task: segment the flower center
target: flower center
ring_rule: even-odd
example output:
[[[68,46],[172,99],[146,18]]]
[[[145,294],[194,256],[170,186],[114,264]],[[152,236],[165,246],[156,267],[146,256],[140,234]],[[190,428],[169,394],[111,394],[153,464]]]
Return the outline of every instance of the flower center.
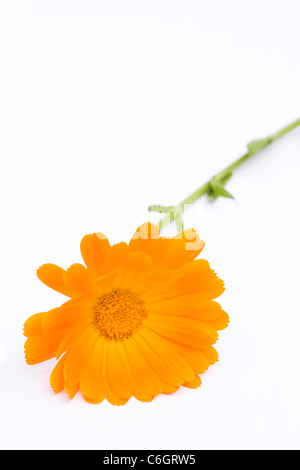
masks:
[[[138,296],[129,290],[116,289],[101,297],[97,298],[97,302],[94,307],[95,314],[94,319],[94,323],[97,329],[100,330],[101,335],[105,336],[110,339],[118,340],[122,340],[131,336],[141,324],[142,321],[147,315],[144,303]]]

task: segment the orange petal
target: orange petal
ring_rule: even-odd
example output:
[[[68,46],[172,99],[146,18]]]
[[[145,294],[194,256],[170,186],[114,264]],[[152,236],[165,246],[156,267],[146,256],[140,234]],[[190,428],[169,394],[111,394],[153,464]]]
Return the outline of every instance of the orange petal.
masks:
[[[140,252],[134,252],[129,255],[126,265],[123,270],[121,279],[120,284],[120,288],[125,289],[130,288],[132,281],[148,270],[152,262],[150,257],[144,253]]]
[[[48,335],[59,331],[63,329],[68,330],[77,324],[81,323],[80,324],[82,328],[93,322],[94,317],[92,307],[86,304],[82,304],[71,301],[64,304],[60,307],[52,310],[44,314],[42,321],[42,327],[44,334]]]
[[[99,292],[99,289],[93,277],[87,269],[82,265],[77,263],[70,266],[64,275],[65,282],[68,287],[74,292],[77,294],[72,297],[78,297],[82,295],[92,295],[97,296]]]
[[[202,349],[197,348],[193,348],[189,346],[178,343],[172,342],[172,346],[179,355],[185,359],[185,360],[196,374],[203,374],[209,367],[210,363],[204,353]]]
[[[169,261],[172,256],[172,251],[174,243],[173,239],[165,238],[160,238],[151,242],[153,243],[149,243],[144,247],[140,250],[145,253],[151,257],[153,266],[162,269],[171,269]]]
[[[45,312],[35,314],[29,317],[24,324],[23,331],[24,336],[28,337],[31,336],[39,336],[43,335],[43,333],[41,323],[43,318],[45,314]]]
[[[228,325],[230,320],[228,315],[225,311],[221,310],[220,315],[215,319],[206,322],[210,325],[210,326],[217,330],[217,331],[225,329]]]
[[[135,232],[129,244],[130,251],[147,251],[147,248],[153,244],[153,240],[159,239],[160,230],[158,226],[148,222],[141,225]]]
[[[207,359],[210,365],[212,365],[216,363],[219,359],[218,353],[217,352],[213,346],[207,346],[204,348],[202,348],[202,351],[204,355]]]
[[[174,282],[180,275],[179,271],[171,270],[157,270],[153,271],[150,269],[145,271],[143,275],[140,274],[137,278],[131,280],[130,288],[140,295],[145,299],[149,299],[149,301],[156,300],[156,298],[174,296],[174,287],[173,289]]]
[[[157,377],[159,377],[160,382],[162,385],[161,391],[156,394],[162,393],[166,393],[174,391],[177,388],[185,381],[171,369],[168,364],[155,348],[154,345],[150,345],[139,332],[139,333],[134,336],[134,340],[139,348],[140,352],[146,360],[148,364],[148,371],[149,369],[153,370]]]
[[[199,348],[208,345],[214,344],[218,340],[218,335],[215,329],[205,323],[186,318],[171,316],[173,317],[163,316],[165,315],[157,316],[159,315],[153,316],[150,315],[143,321],[143,325],[152,331],[164,337],[185,345]]]
[[[99,295],[102,295],[109,292],[113,289],[116,288],[115,285],[115,279],[117,275],[118,274],[114,271],[106,275],[98,277],[97,280],[97,284],[99,291]]]
[[[109,271],[113,272],[113,277],[111,285],[111,289],[119,288],[120,284],[121,276],[127,261],[129,251],[128,246],[126,243],[123,242],[118,244],[113,245],[108,252],[107,261]],[[100,280],[97,282],[100,283]]]
[[[124,347],[124,343],[119,342],[118,345],[119,352],[131,378],[132,389],[132,393],[135,398],[141,401],[145,402],[149,402],[153,400],[154,396],[147,393],[140,387],[135,378],[128,361],[126,351]]]
[[[160,395],[163,391],[163,385],[160,379],[156,373],[148,362],[140,350],[133,336],[132,338],[124,341],[123,344],[126,354],[131,371],[135,380],[144,393],[151,396]]]
[[[194,296],[201,297],[204,299],[213,299],[224,293],[224,284],[222,280],[218,278],[214,271],[209,266],[208,261],[200,259],[188,263],[182,266],[176,271],[174,271],[177,275],[172,276],[171,281],[157,285],[150,286],[146,294],[148,302],[152,302],[169,299],[177,299],[178,297],[185,296],[188,300],[188,296]]]
[[[163,263],[168,265],[169,268],[177,268],[180,266],[193,260],[200,254],[204,247],[204,242],[200,239],[198,234],[194,229],[190,229],[181,232],[173,238],[173,243],[172,250],[168,254],[163,260]]]
[[[133,392],[132,382],[131,378],[131,374],[127,367],[119,350],[119,343],[114,341],[110,340],[107,343],[106,370],[108,383],[111,390],[114,395],[119,398],[123,399],[127,399],[131,397]]]
[[[92,326],[88,326],[83,330],[73,342],[70,347],[64,366],[64,379],[69,387],[75,386],[78,382],[79,384],[81,374],[89,360],[95,344],[99,336],[99,332]]]
[[[48,336],[32,336],[27,339],[25,343],[25,359],[27,363],[31,365],[39,363],[47,360],[52,358],[56,356],[56,352],[59,344],[62,339],[64,332],[60,332],[54,335]]]
[[[165,269],[176,269],[182,265],[196,258],[202,250],[204,246],[204,242],[200,240],[198,235],[195,230],[192,229],[182,232],[172,239],[162,237],[157,239],[153,239],[139,240],[139,243],[129,244],[129,247],[143,251],[151,257],[153,265]]]
[[[94,399],[94,400],[87,397],[83,395],[84,400],[89,403],[92,404],[98,404],[102,402],[103,400],[101,397],[98,401],[98,399]]]
[[[197,260],[193,261],[186,264],[179,269],[183,276],[175,282],[175,288],[180,289],[179,294],[181,292],[186,294],[190,292],[196,292],[200,294],[205,298],[213,299],[221,295],[224,291],[224,284],[223,282],[210,267],[208,262],[202,258]]]
[[[103,336],[99,336],[94,346],[89,360],[83,370],[80,379],[80,389],[85,399],[91,400],[95,402],[99,403],[105,399],[107,386],[106,374],[105,370],[106,352],[106,344],[107,340]]]
[[[116,244],[112,245],[108,251],[107,258],[108,271],[119,269],[125,265],[128,255],[128,245],[124,242],[123,242]]]
[[[70,399],[73,399],[77,392],[79,388],[78,384],[75,384],[75,385],[71,387],[64,381],[64,388],[68,395]]]
[[[152,265],[155,267],[167,269],[169,268],[168,263],[163,260],[172,258],[172,249],[174,245],[174,241],[171,239],[163,237],[158,238],[159,234],[159,227],[152,224],[145,224],[145,228],[140,233],[136,231],[135,237],[137,238],[133,238],[129,244],[130,251],[138,251],[142,252],[146,254],[150,257],[152,261]]]
[[[106,393],[106,398],[109,402],[110,403],[115,406],[121,406],[125,405],[128,401],[128,399],[124,399],[120,398],[113,394],[113,393],[108,386]]]
[[[52,264],[43,264],[37,271],[37,275],[40,280],[46,285],[51,288],[71,298],[74,294],[74,290],[71,287],[66,285],[64,277],[66,271],[60,267],[56,265]]]
[[[99,276],[105,274],[106,270],[106,258],[110,245],[108,239],[104,235],[100,233],[96,234],[87,235],[82,239],[80,247],[82,256],[88,270]]]
[[[69,329],[65,331],[65,334],[62,339],[57,349],[56,358],[57,359],[65,352],[68,350],[73,343],[75,339],[79,336],[85,327],[83,327],[82,323],[77,323],[73,326],[68,328]]]
[[[186,295],[173,298],[156,301],[146,301],[146,307],[147,311],[154,315],[160,314],[180,316],[183,317],[206,322],[218,319],[222,312],[220,304],[212,300],[203,298],[203,297],[195,295]]]
[[[50,384],[54,392],[57,393],[63,390],[64,386],[63,372],[63,368],[66,357],[66,355],[64,355],[57,363],[52,372],[50,378]]]
[[[197,375],[195,375],[195,377],[192,381],[184,383],[183,386],[189,388],[195,389],[201,386],[202,383],[200,377]]]
[[[198,234],[196,230],[194,229],[188,229],[179,233],[172,239],[177,240],[181,240],[181,243],[183,243],[185,252],[188,251],[194,252],[195,251],[201,251],[204,247],[204,242],[200,239]]]
[[[175,350],[172,346],[172,342],[169,341],[152,332],[142,328],[137,335],[137,340],[141,337],[151,350],[152,354],[149,353],[148,358],[157,361],[157,357],[159,356],[160,362],[152,363],[154,369],[158,374],[161,370],[161,362],[163,362],[167,369],[179,378],[183,381],[187,381],[192,380],[194,376],[194,372],[188,364]],[[178,379],[168,383],[174,386],[179,385]],[[166,368],[164,367],[163,375],[167,378]],[[141,345],[141,342],[137,343]]]

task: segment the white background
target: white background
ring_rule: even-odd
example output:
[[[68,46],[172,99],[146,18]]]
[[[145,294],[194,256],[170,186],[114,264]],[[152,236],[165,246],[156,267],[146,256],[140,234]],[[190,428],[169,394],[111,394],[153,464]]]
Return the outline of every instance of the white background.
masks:
[[[300,117],[299,0],[226,0],[77,1],[1,0],[0,5],[0,157],[1,251],[0,288],[0,448],[10,449],[299,449],[300,333],[299,300],[299,206],[300,129],[295,130],[239,168],[227,187],[236,197],[235,201],[220,199],[211,204],[204,197],[185,215],[186,228],[194,226],[207,244],[202,254],[225,282],[227,290],[220,300],[232,319],[229,328],[221,333],[217,346],[221,360],[202,376],[203,386],[196,390],[183,389],[174,394],[159,396],[150,405],[131,399],[125,407],[114,407],[106,402],[95,406],[85,403],[79,393],[71,402],[64,393],[55,395],[50,388],[49,379],[55,360],[31,367],[24,363],[22,325],[29,315],[58,306],[65,299],[37,280],[36,268],[47,261],[65,267],[80,261],[79,242],[84,234],[102,231],[114,242],[128,240],[136,227],[147,220],[158,221],[157,215],[146,212],[150,203],[175,204],[246,151],[244,146],[254,138],[264,137]],[[164,234],[176,234],[176,227],[170,227]]]

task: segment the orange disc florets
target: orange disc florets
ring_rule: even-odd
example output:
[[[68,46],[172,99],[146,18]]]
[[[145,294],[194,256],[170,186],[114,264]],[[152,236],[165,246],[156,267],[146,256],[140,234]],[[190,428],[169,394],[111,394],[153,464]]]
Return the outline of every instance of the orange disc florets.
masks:
[[[94,307],[95,314],[94,321],[95,325],[102,335],[110,339],[121,340],[130,337],[133,333],[140,326],[142,321],[147,315],[143,300],[138,299],[138,296],[129,290],[116,289],[108,293],[97,299],[97,303]]]

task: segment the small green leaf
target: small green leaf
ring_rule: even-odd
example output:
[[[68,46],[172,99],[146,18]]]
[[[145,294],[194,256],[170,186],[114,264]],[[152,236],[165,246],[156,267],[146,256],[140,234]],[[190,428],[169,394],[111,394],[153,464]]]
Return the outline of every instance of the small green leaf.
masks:
[[[229,198],[234,199],[233,195],[226,190],[223,185],[218,182],[217,182],[212,179],[210,182],[214,195],[216,195],[216,197],[221,196],[227,198]]]
[[[166,213],[172,211],[174,206],[168,206],[156,205],[152,205],[148,207],[148,211],[160,212],[161,213],[165,212]]]
[[[254,140],[247,145],[247,148],[250,154],[250,155],[254,155],[267,146],[273,141],[272,137],[265,137],[267,138],[256,140]]]

